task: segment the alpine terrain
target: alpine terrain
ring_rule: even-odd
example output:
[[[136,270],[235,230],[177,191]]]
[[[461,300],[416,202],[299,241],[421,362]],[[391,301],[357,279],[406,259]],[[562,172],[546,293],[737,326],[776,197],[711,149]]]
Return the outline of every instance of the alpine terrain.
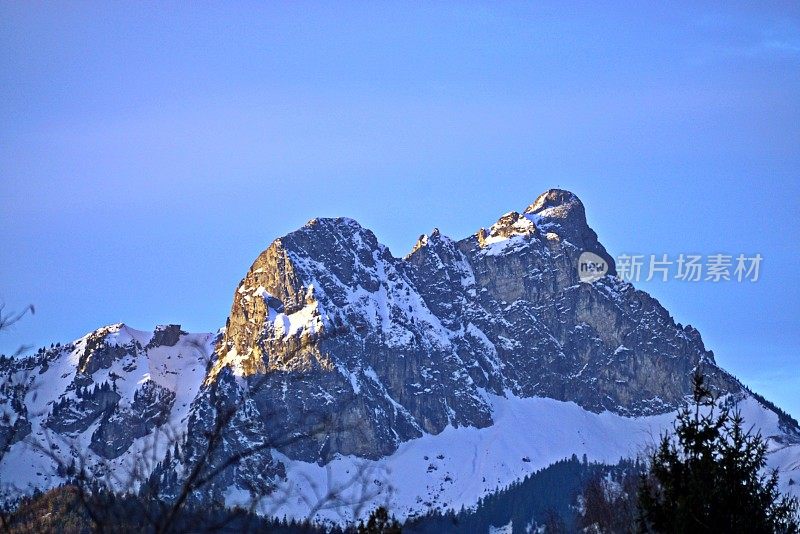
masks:
[[[227,324],[216,333],[191,334],[172,324],[147,333],[119,324],[103,327],[75,341],[42,349],[31,356],[1,360],[0,478],[7,499],[59,485],[83,465],[98,480],[123,489],[152,483],[164,500],[175,499],[194,462],[202,453],[221,406],[231,416],[205,468],[216,475],[190,498],[232,506],[253,504],[259,513],[345,523],[381,504],[401,519],[431,511],[474,507],[479,499],[573,454],[610,465],[635,456],[667,430],[691,391],[693,373],[700,367],[714,390],[769,439],[771,467],[780,468],[782,490],[800,494],[800,429],[795,421],[719,367],[696,329],[678,324],[654,298],[616,277],[614,262],[587,223],[583,203],[569,191],[548,190],[521,212],[508,212],[488,228],[456,241],[435,230],[421,237],[407,256],[396,258],[370,231],[348,218],[318,219],[275,241],[259,255],[236,288]],[[606,260],[610,272],[590,284],[578,280],[578,257],[586,250]],[[330,488],[340,488],[340,501],[319,504]]]

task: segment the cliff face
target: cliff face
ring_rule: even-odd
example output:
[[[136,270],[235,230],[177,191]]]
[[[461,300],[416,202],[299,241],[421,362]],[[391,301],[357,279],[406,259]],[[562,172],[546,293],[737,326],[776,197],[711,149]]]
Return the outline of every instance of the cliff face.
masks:
[[[485,394],[546,397],[575,403],[592,412],[609,411],[628,416],[659,414],[677,409],[689,392],[691,372],[701,363],[719,391],[739,393],[739,383],[717,368],[694,328],[677,326],[666,310],[648,295],[615,278],[614,263],[586,222],[584,207],[574,194],[550,189],[521,213],[504,214],[494,225],[457,242],[436,231],[421,237],[408,256],[395,259],[371,232],[350,219],[317,219],[275,242],[258,257],[236,291],[227,329],[216,349],[218,358],[212,374],[228,367],[249,381],[258,406],[279,427],[302,428],[305,415],[320,407],[337,415],[341,430],[292,444],[286,452],[300,459],[325,462],[337,453],[376,458],[393,452],[400,443],[426,433],[439,434],[447,425],[484,427],[492,424],[492,413]],[[593,283],[579,282],[577,259],[586,250],[607,260],[610,274]]]

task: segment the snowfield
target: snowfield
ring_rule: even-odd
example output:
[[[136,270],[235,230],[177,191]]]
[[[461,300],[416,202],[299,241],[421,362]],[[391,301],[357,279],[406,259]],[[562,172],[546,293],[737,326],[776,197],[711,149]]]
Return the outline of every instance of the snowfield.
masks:
[[[585,454],[589,462],[616,464],[620,459],[635,457],[657,441],[661,433],[671,429],[676,413],[648,417],[628,418],[610,412],[592,413],[573,403],[544,398],[526,398],[489,396],[493,409],[495,424],[486,428],[448,427],[438,435],[428,435],[403,443],[395,453],[378,461],[369,461],[352,456],[338,457],[326,466],[293,460],[277,455],[286,464],[289,482],[271,498],[260,503],[259,510],[264,513],[301,519],[306,518],[328,489],[357,477],[359,481],[343,493],[345,503],[362,503],[358,506],[329,507],[316,512],[315,519],[338,524],[352,521],[354,511],[363,515],[379,505],[384,505],[399,519],[423,514],[431,509],[455,509],[474,507],[479,499],[559,460],[575,454],[580,458]],[[789,487],[789,479],[800,480],[800,444],[785,445],[771,439],[770,467],[781,468],[781,489],[799,495],[796,484]],[[763,407],[752,396],[738,403],[747,424],[754,424],[765,436],[780,435],[777,416]],[[242,505],[250,502],[247,494],[230,487],[227,505]]]

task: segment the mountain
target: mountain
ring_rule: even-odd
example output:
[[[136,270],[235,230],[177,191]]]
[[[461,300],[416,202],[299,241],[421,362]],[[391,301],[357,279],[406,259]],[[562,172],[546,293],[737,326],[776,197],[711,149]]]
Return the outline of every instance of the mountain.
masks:
[[[398,259],[369,231],[350,218],[312,219],[302,228],[274,241],[255,261],[236,289],[228,322],[217,334],[188,334],[174,324],[145,333],[121,324],[102,328],[74,342],[21,359],[2,359],[0,370],[3,380],[0,474],[10,496],[57,485],[69,475],[63,468],[83,461],[94,476],[124,488],[130,472],[146,476],[166,500],[175,498],[192,463],[204,453],[204,442],[221,407],[231,414],[218,448],[209,456],[209,469],[219,472],[194,498],[232,505],[248,503],[251,492],[271,495],[257,506],[262,513],[343,521],[383,503],[398,517],[475,505],[480,498],[573,454],[610,465],[633,455],[667,429],[691,389],[691,375],[701,367],[713,389],[770,439],[770,464],[781,469],[783,490],[798,492],[792,480],[800,480],[800,429],[795,421],[719,367],[694,328],[678,324],[654,298],[617,278],[613,260],[588,224],[583,203],[571,192],[549,189],[522,212],[509,212],[488,228],[456,242],[435,230],[421,237],[408,255]],[[342,493],[364,505],[361,510],[314,506],[314,496],[358,474],[369,475]],[[579,281],[578,257],[588,250],[608,264],[608,274],[591,283]],[[225,461],[248,450],[239,463]]]

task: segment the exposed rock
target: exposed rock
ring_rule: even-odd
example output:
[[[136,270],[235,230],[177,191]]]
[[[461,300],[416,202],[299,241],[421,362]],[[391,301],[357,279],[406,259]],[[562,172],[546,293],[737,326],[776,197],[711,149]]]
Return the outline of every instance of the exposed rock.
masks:
[[[182,331],[180,325],[171,324],[169,325],[161,325],[156,327],[152,340],[148,344],[146,348],[150,348],[160,346],[172,347],[177,343],[181,335],[185,335],[187,332]]]
[[[147,381],[135,391],[133,403],[129,406],[121,406],[117,403],[112,411],[107,412],[103,421],[92,435],[90,447],[95,452],[104,458],[113,459],[124,453],[133,443],[136,439],[147,435],[155,428],[160,426],[166,422],[172,409],[175,398],[174,392],[168,390],[151,381]],[[174,346],[175,342],[168,346]]]
[[[609,275],[592,284],[580,283],[576,264],[582,251],[589,250],[608,260],[613,275],[614,262],[587,224],[583,204],[570,192],[550,189],[522,213],[509,212],[489,229],[457,242],[436,231],[421,237],[405,259],[395,258],[370,232],[351,219],[315,219],[299,230],[275,241],[255,262],[236,290],[226,333],[217,348],[216,372],[227,366],[246,379],[258,409],[277,427],[305,429],[316,409],[336,415],[331,432],[282,447],[289,456],[324,463],[336,453],[374,458],[393,452],[401,442],[428,433],[439,433],[448,425],[485,427],[493,422],[484,393],[544,396],[577,403],[592,412],[607,410],[626,415],[647,415],[672,411],[684,402],[694,368],[703,364],[719,390],[738,394],[741,386],[726,373],[718,370],[696,331],[678,326],[656,300]]]
[[[86,430],[102,416],[112,413],[120,398],[116,392],[111,390],[108,382],[97,386],[92,389],[76,389],[74,396],[64,396],[59,402],[55,404],[46,424],[47,427],[59,433],[72,436],[76,435]]]

